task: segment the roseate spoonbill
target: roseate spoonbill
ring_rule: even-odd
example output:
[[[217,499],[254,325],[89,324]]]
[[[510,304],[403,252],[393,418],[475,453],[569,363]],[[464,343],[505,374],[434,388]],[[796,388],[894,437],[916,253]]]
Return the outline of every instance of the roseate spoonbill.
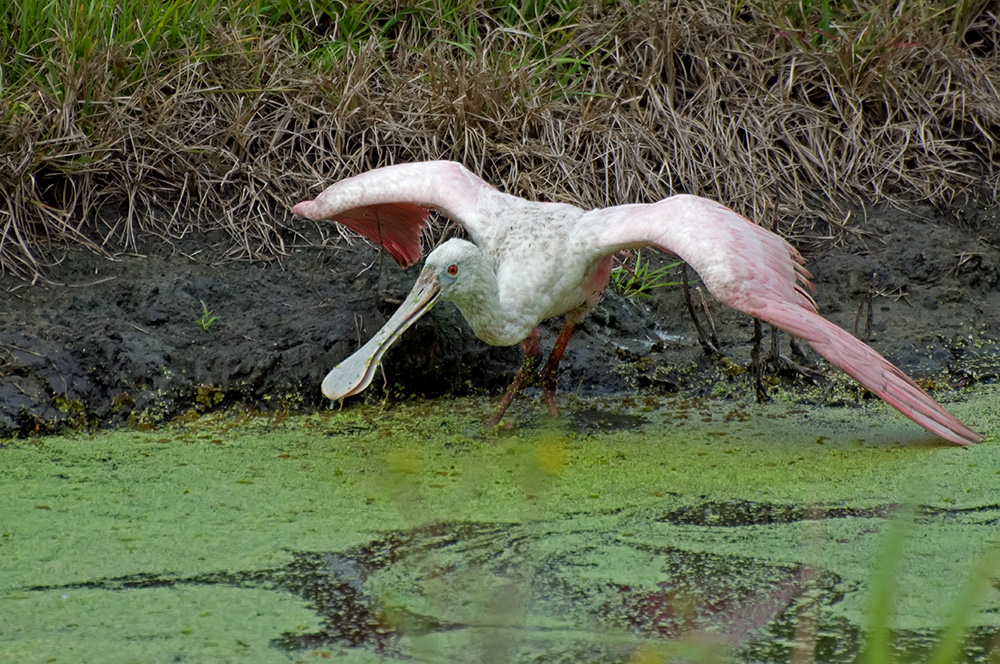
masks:
[[[554,396],[556,369],[577,321],[598,302],[608,282],[614,254],[622,250],[650,246],[675,254],[697,271],[709,292],[723,303],[768,322],[804,340],[828,360],[913,421],[942,438],[964,446],[981,440],[981,436],[945,410],[900,370],[873,349],[818,314],[801,254],[783,239],[712,200],[681,194],[650,204],[635,204],[585,211],[572,205],[529,201],[499,191],[458,163],[438,161],[387,166],[338,182],[312,200],[298,203],[291,212],[313,220],[335,220],[384,248],[403,268],[415,264],[421,255],[420,233],[432,209],[462,223],[473,241],[450,238],[429,254],[414,287],[396,313],[368,343],[328,373],[322,384],[323,394],[334,401],[358,393],[370,384],[385,350],[440,298],[454,302],[479,339],[500,347],[519,343],[526,359],[490,422],[496,425],[526,377],[542,359],[537,327],[544,319],[564,315],[564,324],[540,376],[549,411],[556,413]]]

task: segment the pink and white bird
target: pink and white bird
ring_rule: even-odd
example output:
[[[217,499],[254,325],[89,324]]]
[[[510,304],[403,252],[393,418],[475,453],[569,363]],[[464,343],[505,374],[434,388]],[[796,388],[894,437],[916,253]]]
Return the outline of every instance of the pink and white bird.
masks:
[[[607,284],[616,252],[650,246],[675,254],[697,271],[709,292],[725,304],[770,323],[808,342],[821,355],[920,426],[959,446],[978,442],[982,437],[940,406],[904,373],[863,342],[818,315],[801,254],[786,241],[716,202],[691,195],[678,195],[650,204],[635,204],[585,211],[572,205],[530,201],[498,191],[459,163],[438,161],[384,167],[335,183],[313,200],[297,203],[291,212],[315,220],[335,220],[384,248],[403,268],[415,264],[422,254],[420,235],[432,209],[463,224],[472,240],[448,239],[429,254],[414,287],[396,313],[368,343],[328,373],[322,385],[324,395],[334,400],[357,394],[370,385],[382,356],[390,345],[440,298],[454,302],[479,339],[496,346],[520,345],[530,369],[542,359],[537,326],[548,318],[564,315],[564,324],[540,377],[549,410],[555,415],[555,378],[559,361],[578,320],[599,301]],[[496,425],[530,371],[519,371],[490,422]]]

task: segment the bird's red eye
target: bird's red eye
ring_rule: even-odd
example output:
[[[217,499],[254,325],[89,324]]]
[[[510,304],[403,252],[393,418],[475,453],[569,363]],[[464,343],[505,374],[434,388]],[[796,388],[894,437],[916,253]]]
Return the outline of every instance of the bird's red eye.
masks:
[[[458,274],[459,270],[457,265],[453,264],[446,269],[447,273],[451,276],[455,276]]]

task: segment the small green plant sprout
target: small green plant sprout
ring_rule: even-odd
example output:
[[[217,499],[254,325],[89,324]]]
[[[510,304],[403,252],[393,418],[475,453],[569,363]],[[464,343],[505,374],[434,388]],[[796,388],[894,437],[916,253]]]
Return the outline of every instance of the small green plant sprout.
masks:
[[[197,324],[206,332],[209,332],[211,326],[217,317],[215,316],[213,311],[209,310],[206,304],[203,300],[200,300],[202,307],[202,314],[200,318],[196,320]]]
[[[651,297],[650,291],[656,288],[680,285],[679,281],[669,280],[668,275],[682,262],[676,261],[655,269],[651,268],[648,260],[643,261],[640,250],[636,250],[634,264],[630,267],[628,263],[628,259],[620,260],[619,266],[611,272],[611,282],[616,292],[626,297],[635,299]]]

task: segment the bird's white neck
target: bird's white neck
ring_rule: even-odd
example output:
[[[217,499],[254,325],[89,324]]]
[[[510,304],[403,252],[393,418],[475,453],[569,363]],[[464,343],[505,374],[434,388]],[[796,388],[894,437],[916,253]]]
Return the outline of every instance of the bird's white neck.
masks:
[[[485,269],[477,272],[476,287],[457,293],[450,293],[445,297],[455,304],[478,338],[491,345],[511,345],[504,337],[502,330],[505,327],[502,314],[497,279],[491,268],[483,262]]]
[[[488,344],[496,346],[507,346],[515,344],[522,340],[530,330],[525,330],[513,321],[502,301],[496,274],[487,260],[481,254],[463,263],[462,284],[443,294],[443,298],[455,304],[478,338]]]

